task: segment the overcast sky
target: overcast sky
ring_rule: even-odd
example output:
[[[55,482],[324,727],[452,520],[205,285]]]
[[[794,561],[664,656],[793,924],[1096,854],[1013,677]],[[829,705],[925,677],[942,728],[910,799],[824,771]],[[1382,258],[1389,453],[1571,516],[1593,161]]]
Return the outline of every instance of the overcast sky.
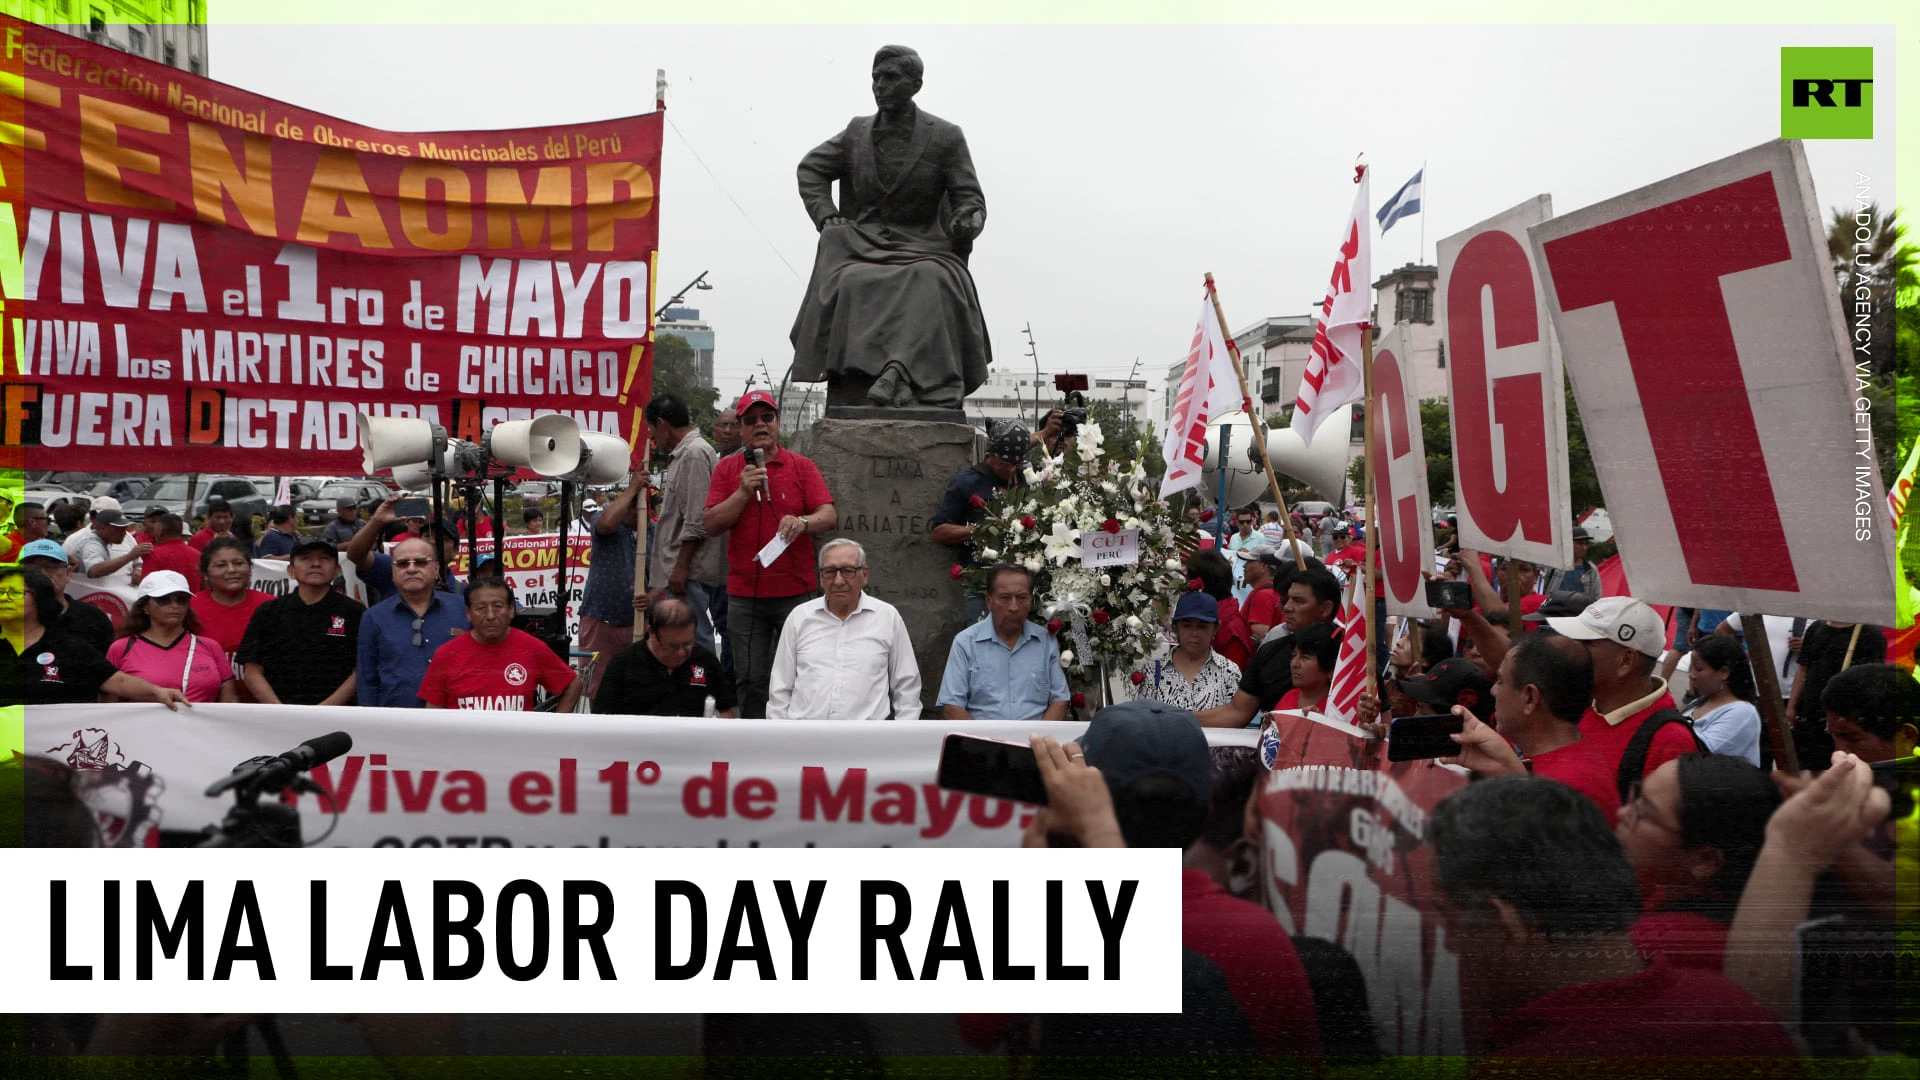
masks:
[[[718,384],[730,396],[763,359],[777,381],[792,360],[788,335],[812,260],[816,235],[797,198],[794,168],[803,154],[873,107],[866,79],[874,49],[889,42],[915,46],[928,66],[918,104],[965,129],[990,213],[972,262],[998,366],[1032,370],[1022,329],[1031,322],[1043,370],[1124,378],[1135,363],[1156,388],[1191,340],[1203,273],[1212,270],[1235,331],[1263,317],[1304,314],[1322,295],[1351,195],[1352,162],[1362,151],[1374,167],[1375,207],[1426,164],[1425,217],[1408,217],[1374,245],[1375,275],[1418,258],[1431,263],[1437,240],[1543,191],[1562,214],[1777,137],[1781,45],[1875,45],[1876,140],[1806,144],[1823,208],[1851,202],[1858,173],[1885,204],[1893,203],[1893,33],[1861,27],[603,27],[215,27],[209,32],[212,77],[358,123],[398,130],[448,130],[557,124],[651,111],[655,68],[666,68],[671,89],[661,182],[660,301],[705,269],[716,288],[690,298],[717,330]]]

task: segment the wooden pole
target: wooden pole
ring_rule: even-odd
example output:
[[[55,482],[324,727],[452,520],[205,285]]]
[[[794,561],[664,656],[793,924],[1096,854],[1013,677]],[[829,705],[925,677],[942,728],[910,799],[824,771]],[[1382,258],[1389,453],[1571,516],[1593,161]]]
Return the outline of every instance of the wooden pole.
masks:
[[[1785,714],[1782,694],[1778,680],[1778,670],[1773,659],[1763,617],[1756,614],[1742,613],[1742,628],[1759,699],[1757,704],[1773,753],[1775,766],[1790,775],[1800,772],[1789,719]]]
[[[1521,597],[1518,582],[1518,561],[1509,557],[1504,564],[1505,574],[1505,591],[1507,596],[1508,620],[1507,635],[1510,642],[1516,642],[1523,628]]]
[[[1253,408],[1244,368],[1224,315],[1212,275],[1209,271],[1205,276],[1206,288],[1217,318],[1241,392],[1243,409],[1247,415],[1257,451],[1265,467],[1271,493],[1276,501],[1297,569],[1305,569],[1299,540],[1277,480],[1277,474],[1268,457],[1264,422]],[[1224,448],[1219,460],[1219,468],[1224,471],[1226,465]]]
[[[1862,624],[1855,623],[1850,636],[1849,645],[1844,657],[1842,667],[1843,671],[1850,667],[1861,635]]]
[[[636,562],[634,574],[634,597],[647,593],[648,545],[648,529],[650,509],[650,435],[642,438],[639,458],[641,466],[633,475],[630,490],[634,490],[638,509],[636,529]]]
[[[1375,414],[1372,328],[1370,322],[1362,327],[1361,342],[1363,367],[1364,407],[1363,493],[1366,519],[1363,552],[1364,599],[1360,600],[1365,629],[1364,652],[1367,693],[1379,702],[1378,671],[1375,661],[1375,640],[1378,629],[1375,625],[1375,556],[1378,528],[1375,504],[1374,465]]]

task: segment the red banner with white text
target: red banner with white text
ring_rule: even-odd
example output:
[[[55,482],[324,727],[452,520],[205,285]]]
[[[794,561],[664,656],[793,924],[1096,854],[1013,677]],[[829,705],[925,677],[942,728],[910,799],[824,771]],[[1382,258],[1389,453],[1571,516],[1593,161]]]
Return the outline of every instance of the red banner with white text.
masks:
[[[0,443],[10,457],[75,469],[360,473],[356,413],[430,419],[471,441],[496,422],[554,412],[633,443],[650,384],[650,313],[657,241],[662,114],[535,129],[425,133],[386,132],[340,121],[11,18],[0,19],[0,161],[9,213],[0,217],[1,354],[7,374]]]

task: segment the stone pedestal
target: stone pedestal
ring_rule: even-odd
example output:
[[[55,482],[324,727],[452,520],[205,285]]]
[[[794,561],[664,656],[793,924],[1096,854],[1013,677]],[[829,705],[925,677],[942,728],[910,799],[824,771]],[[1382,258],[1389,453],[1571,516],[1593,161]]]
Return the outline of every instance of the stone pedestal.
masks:
[[[797,449],[816,462],[833,496],[840,522],[837,531],[816,538],[816,548],[832,538],[845,537],[864,545],[871,569],[867,592],[897,607],[910,630],[922,676],[924,705],[932,712],[953,636],[965,626],[963,590],[951,577],[954,549],[930,540],[931,522],[951,477],[976,462],[976,430],[969,424],[896,419],[828,419],[817,422]]]

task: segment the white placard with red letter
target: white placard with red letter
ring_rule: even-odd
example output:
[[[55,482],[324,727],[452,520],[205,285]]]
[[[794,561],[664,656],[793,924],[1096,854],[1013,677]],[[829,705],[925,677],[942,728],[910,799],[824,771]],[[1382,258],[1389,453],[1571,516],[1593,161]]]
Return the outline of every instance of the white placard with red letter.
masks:
[[[1851,352],[1811,180],[1800,144],[1777,140],[1534,227],[1528,232],[1629,578],[1639,595],[1654,602],[1888,625],[1894,617],[1892,537],[1882,512],[1884,493],[1862,415],[1855,417],[1868,358]]]
[[[1379,525],[1378,541],[1388,612],[1424,618],[1437,614],[1426,602],[1422,571],[1434,565],[1430,501],[1418,400],[1412,391],[1404,360],[1407,352],[1401,327],[1388,333],[1373,354],[1374,443],[1367,448],[1372,460]]]
[[[1439,242],[1439,303],[1446,341],[1456,509],[1463,548],[1522,559],[1554,569],[1572,563],[1572,522],[1562,364],[1552,341],[1544,296],[1526,241],[1526,229],[1552,217],[1550,196],[1540,195]]]

